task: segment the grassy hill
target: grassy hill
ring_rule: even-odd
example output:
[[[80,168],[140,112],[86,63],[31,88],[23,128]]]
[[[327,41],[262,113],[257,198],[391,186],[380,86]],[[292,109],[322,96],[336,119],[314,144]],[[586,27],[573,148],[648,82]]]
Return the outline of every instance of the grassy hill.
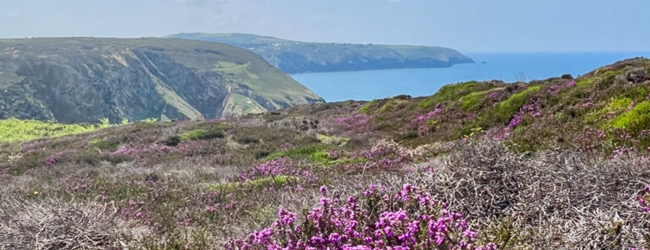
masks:
[[[248,34],[216,34],[194,33],[184,33],[167,36],[170,37],[224,43],[247,49],[261,55],[269,62],[285,72],[292,74],[296,73],[385,69],[406,68],[424,68],[449,67],[455,64],[466,63],[473,63],[472,59],[454,50],[447,48],[427,46],[381,45],[373,45],[302,42]]]
[[[637,58],[605,66],[575,79],[568,75],[530,83],[470,82],[446,85],[433,96],[417,98],[402,96],[368,102],[317,103],[232,119],[152,123],[138,122],[74,135],[0,144],[0,248],[17,249],[59,248],[114,249],[205,249],[264,249],[275,244],[296,247],[381,247],[418,244],[426,249],[451,249],[461,245],[469,249],[624,249],[649,247],[650,221],[646,200],[650,198],[650,165],[648,155],[650,60]]]
[[[214,118],[245,114],[240,105],[244,103],[255,106],[252,112],[263,111],[322,101],[320,97],[269,64],[256,54],[228,45],[188,40],[151,38],[132,39],[85,38],[39,38],[35,39],[0,39],[0,104],[0,118],[16,117],[22,119],[36,119],[69,123],[80,122],[96,123],[100,118],[108,118],[113,123],[119,123],[122,119],[139,120],[148,118],[177,119]]]

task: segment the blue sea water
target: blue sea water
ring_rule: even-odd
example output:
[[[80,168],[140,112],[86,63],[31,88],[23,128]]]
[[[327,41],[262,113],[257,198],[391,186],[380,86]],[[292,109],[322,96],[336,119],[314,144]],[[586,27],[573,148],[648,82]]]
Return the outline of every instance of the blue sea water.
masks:
[[[432,95],[441,87],[447,84],[475,80],[483,81],[496,79],[508,82],[537,80],[560,76],[564,74],[571,74],[575,77],[589,72],[599,67],[611,64],[621,60],[636,57],[650,57],[650,52],[618,52],[614,53],[481,53],[467,54],[478,63],[456,65],[449,68],[412,69],[381,70],[346,72],[314,73],[296,74],[291,76],[330,102],[353,100],[368,100],[391,97],[402,94],[414,96],[421,96]]]

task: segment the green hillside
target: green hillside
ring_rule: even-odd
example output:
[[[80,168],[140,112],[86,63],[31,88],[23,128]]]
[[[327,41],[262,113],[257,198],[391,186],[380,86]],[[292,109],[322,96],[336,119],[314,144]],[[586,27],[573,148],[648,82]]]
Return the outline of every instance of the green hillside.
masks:
[[[170,37],[224,43],[247,49],[261,55],[270,63],[289,74],[309,72],[318,72],[409,68],[424,68],[449,67],[455,64],[466,63],[473,63],[472,59],[452,49],[439,47],[425,46],[375,45],[301,42],[248,34],[216,34],[194,33],[184,33],[167,36]]]
[[[178,39],[145,38],[139,39],[78,38],[38,38],[34,39],[0,39],[0,93],[0,118],[37,119],[69,123],[80,122],[95,122],[101,118],[108,118],[113,123],[119,123],[122,119],[139,120],[148,118],[169,119],[183,119],[214,118],[243,115],[238,106],[230,103],[232,94],[246,98],[263,110],[270,110],[323,101],[318,96],[253,53],[228,45]]]

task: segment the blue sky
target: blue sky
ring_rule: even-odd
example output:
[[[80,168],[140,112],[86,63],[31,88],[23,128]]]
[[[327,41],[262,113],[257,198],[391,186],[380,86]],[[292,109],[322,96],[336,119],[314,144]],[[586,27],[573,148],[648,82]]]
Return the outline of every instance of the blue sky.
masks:
[[[232,32],[251,33],[305,41],[392,44],[436,45],[454,48],[464,52],[605,51],[650,51],[650,1],[646,0],[376,0],[19,0],[3,0],[0,16],[0,37],[86,36],[103,37],[142,37],[161,36],[182,32],[206,32],[213,33]]]

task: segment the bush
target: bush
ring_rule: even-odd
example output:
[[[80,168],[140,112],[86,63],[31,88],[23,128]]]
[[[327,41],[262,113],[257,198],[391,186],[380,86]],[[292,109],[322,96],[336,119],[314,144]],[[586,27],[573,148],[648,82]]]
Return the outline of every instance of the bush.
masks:
[[[189,140],[208,140],[218,138],[224,138],[226,134],[222,131],[218,129],[211,130],[195,129],[197,130],[192,130],[181,134],[180,133],[179,138],[184,141]]]
[[[163,144],[167,146],[174,147],[178,145],[181,141],[181,138],[178,136],[170,136],[162,141],[162,145]]]
[[[445,203],[435,201],[430,194],[421,191],[409,184],[405,184],[402,190],[396,193],[387,192],[385,188],[372,185],[361,195],[351,196],[343,201],[338,194],[329,195],[325,187],[321,187],[322,196],[320,200],[320,206],[311,209],[304,222],[298,222],[296,214],[280,208],[277,219],[272,226],[250,235],[246,239],[229,241],[227,248],[232,249],[397,249],[496,249],[496,245],[489,243],[481,247],[475,240],[477,233],[469,227],[462,214],[447,210]]]
[[[361,107],[359,112],[363,114],[368,114],[370,113],[370,109],[373,108],[378,101],[378,100],[374,99],[376,100],[372,100],[363,106]]]
[[[247,137],[239,138],[236,140],[238,143],[245,144],[256,144],[260,142],[260,140],[256,138],[252,137],[246,136]]]
[[[638,134],[644,129],[650,128],[650,102],[646,101],[638,104],[632,109],[620,115],[613,120],[608,123],[612,127],[616,129],[620,129],[633,134]]]
[[[507,99],[499,104],[496,110],[495,117],[499,122],[505,122],[509,121],[511,116],[518,111],[521,107],[525,105],[531,97],[537,93],[542,88],[539,86],[531,86],[525,90],[518,93],[513,94]]]

